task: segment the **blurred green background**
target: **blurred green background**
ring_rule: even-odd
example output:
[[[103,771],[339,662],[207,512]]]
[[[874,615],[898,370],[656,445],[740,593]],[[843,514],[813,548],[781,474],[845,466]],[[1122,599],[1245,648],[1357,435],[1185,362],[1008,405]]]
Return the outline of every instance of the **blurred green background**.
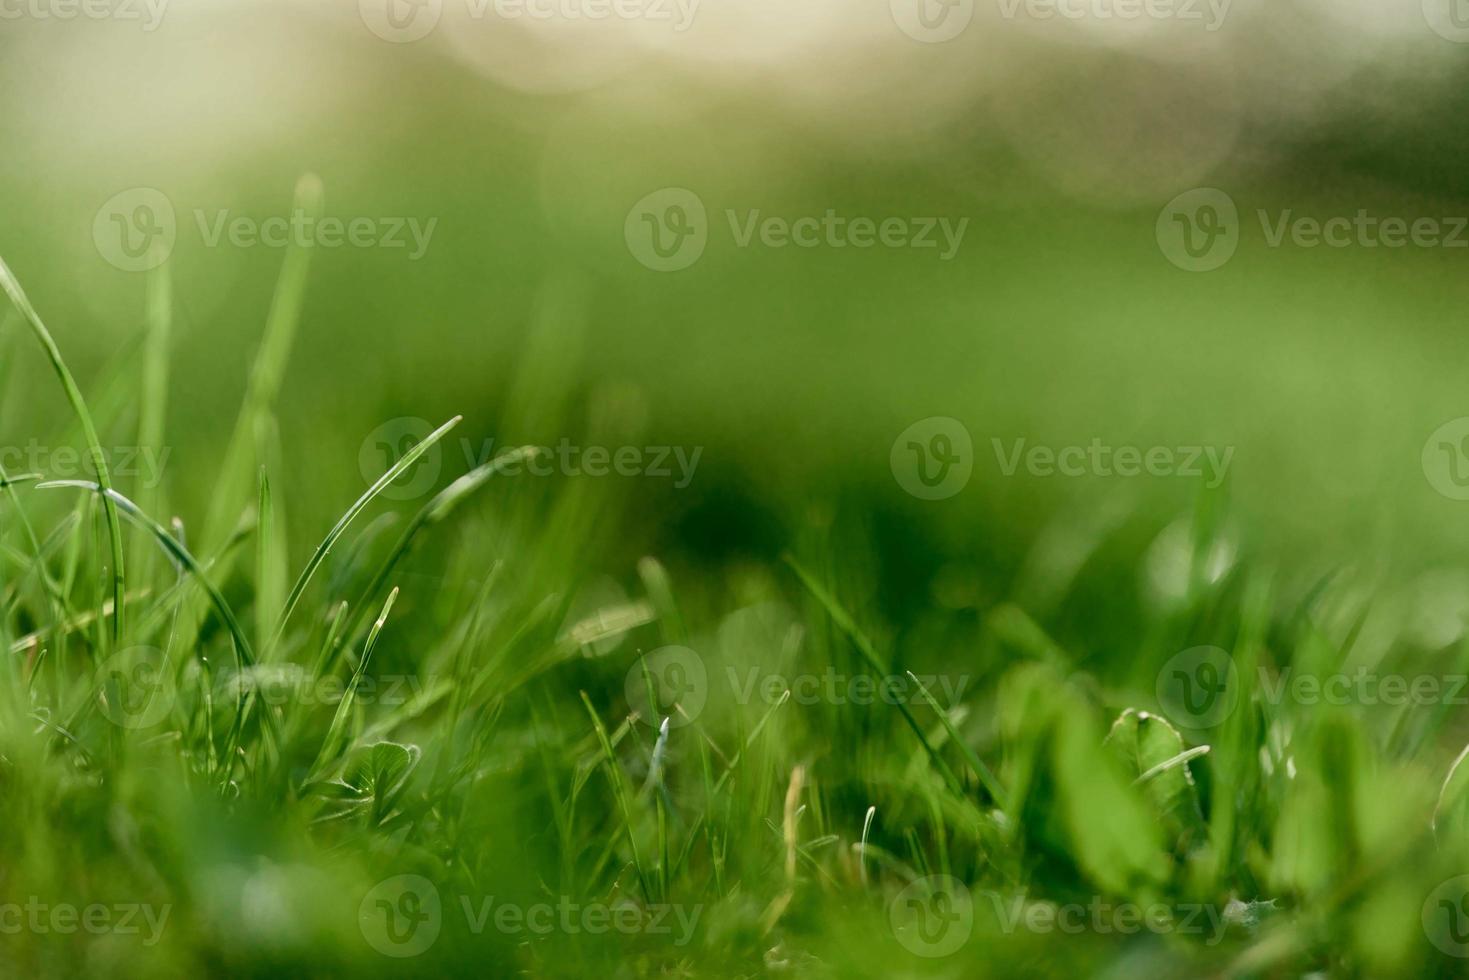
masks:
[[[1344,12],[1303,4],[1235,6],[1217,33],[1172,23],[1146,35],[1094,36],[1071,25],[977,20],[955,42],[920,45],[897,30],[881,4],[804,11],[705,2],[689,31],[650,42],[629,32],[518,21],[443,22],[423,41],[394,45],[371,34],[351,6],[176,4],[152,33],[122,22],[11,20],[0,37],[0,137],[5,147],[0,244],[85,379],[141,329],[145,276],[103,262],[90,235],[96,211],[114,194],[135,186],[161,189],[179,213],[172,268],[176,302],[170,441],[178,508],[197,513],[235,413],[283,256],[280,248],[205,247],[190,212],[224,210],[258,219],[286,213],[299,175],[321,176],[328,215],[438,219],[425,256],[380,248],[318,248],[280,409],[288,471],[327,491],[290,520],[316,528],[357,491],[359,441],[385,418],[466,416],[465,435],[511,443],[534,435],[503,430],[505,397],[538,318],[557,339],[559,383],[577,400],[599,385],[630,386],[647,413],[650,441],[707,447],[689,491],[643,498],[660,524],[723,494],[767,510],[843,488],[932,529],[940,547],[1013,549],[1056,516],[1088,511],[1108,493],[1139,498],[1162,513],[1189,505],[1192,481],[1000,477],[990,438],[1038,443],[1235,446],[1228,493],[1253,550],[1292,561],[1362,561],[1407,573],[1460,554],[1468,527],[1462,506],[1432,492],[1417,461],[1428,432],[1469,409],[1462,382],[1465,253],[1446,248],[1268,248],[1254,211],[1447,217],[1469,211],[1462,91],[1465,49],[1429,31],[1414,3]],[[723,209],[779,215],[967,216],[968,230],[952,262],[920,250],[735,247]],[[980,461],[961,496],[936,504],[907,499],[887,472],[890,441],[910,423],[933,414],[959,418],[973,434]],[[1235,258],[1213,273],[1184,273],[1162,256],[1152,230],[1163,204],[1196,185],[1224,188],[1239,205],[1243,232]],[[666,185],[691,188],[708,206],[712,228],[705,256],[681,273],[654,273],[631,258],[621,231],[632,203]],[[39,368],[8,393],[5,432],[17,440],[55,414],[61,400]]]
[[[129,188],[155,188],[175,208],[165,502],[191,528],[203,524],[285,255],[281,248],[205,245],[194,211],[262,219],[286,214],[303,173],[321,179],[325,215],[436,221],[426,254],[379,248],[313,248],[299,328],[277,404],[282,463],[271,472],[297,569],[321,534],[367,486],[363,447],[386,420],[466,418],[444,452],[439,487],[467,468],[458,444],[604,443],[702,447],[693,482],[609,478],[566,523],[465,522],[454,556],[420,555],[398,616],[424,624],[446,578],[462,592],[510,542],[558,542],[522,589],[574,578],[589,610],[638,591],[634,562],[651,553],[671,567],[703,641],[741,625],[760,635],[728,650],[771,653],[793,612],[768,607],[777,556],[817,537],[852,561],[829,570],[866,621],[889,622],[904,664],[963,664],[987,684],[1008,664],[1005,651],[966,616],[1013,598],[1101,680],[1099,700],[1112,710],[1150,696],[1156,662],[1182,642],[1186,616],[1233,631],[1234,612],[1155,616],[1188,568],[1186,526],[1202,510],[1219,519],[1222,564],[1278,569],[1282,609],[1333,572],[1373,601],[1360,659],[1376,664],[1405,631],[1432,655],[1463,638],[1469,505],[1436,492],[1421,462],[1431,432],[1468,412],[1465,249],[1270,246],[1256,213],[1452,219],[1469,213],[1469,123],[1463,111],[1469,49],[1434,32],[1419,2],[1235,2],[1217,32],[1182,23],[1101,24],[1003,17],[999,6],[974,5],[970,28],[942,45],[906,36],[886,2],[702,2],[688,31],[647,24],[468,19],[452,0],[428,37],[394,44],[369,30],[366,4],[177,2],[153,31],[114,21],[0,18],[0,249],[47,321],[91,400],[136,366],[150,276],[110,265],[93,236],[100,208]],[[1232,447],[1224,490],[1207,496],[1194,479],[1002,475],[990,444]],[[969,219],[953,260],[923,250],[737,246],[724,213]],[[974,438],[974,475],[957,497],[927,502],[904,493],[888,463],[898,433],[933,415],[957,418]],[[0,445],[55,438],[72,424],[49,367],[28,336],[1,336]],[[1168,260],[1155,233],[1160,212],[1179,194],[1202,186],[1223,189],[1239,208],[1239,247],[1218,270],[1188,273]],[[689,268],[663,274],[640,264],[623,235],[630,208],[667,187],[691,189],[708,209],[708,248]],[[895,762],[841,740],[869,723],[809,712],[764,763],[767,776],[814,752],[849,815],[863,812],[862,781]],[[247,807],[227,817],[168,789],[156,807],[199,835],[177,842],[180,866],[214,868],[218,825],[265,853],[307,838],[303,828],[248,830],[265,819]],[[547,824],[518,743],[470,826],[513,834]],[[316,852],[264,874],[262,907],[287,907],[333,891]],[[563,857],[550,837],[509,845],[498,880],[522,887]],[[246,931],[204,936],[222,964],[271,962]],[[577,478],[507,484],[491,502],[529,496],[522,518]],[[575,665],[556,697],[582,686],[617,691],[623,667]],[[808,949],[835,966],[861,957],[844,932],[814,933]],[[1439,780],[1452,752],[1439,747],[1415,762],[1414,804]],[[222,912],[201,900],[200,920],[232,920],[250,887],[219,880]],[[406,630],[385,642],[384,663],[415,667],[425,645]],[[126,402],[107,415],[103,443],[127,444],[138,423]],[[1409,962],[1421,943],[1409,915],[1398,932],[1380,962]],[[1056,952],[1023,935],[1009,949],[1021,963]],[[1346,601],[1323,616],[1336,638],[1358,609]],[[1393,825],[1398,801],[1373,800],[1372,827]],[[743,813],[758,836],[780,803]],[[818,651],[849,658],[850,650],[816,629]],[[149,794],[148,770],[127,773],[128,793]],[[975,698],[986,720],[1000,698],[990,685]],[[1416,913],[1418,891],[1385,897]],[[587,719],[559,720],[579,740]]]

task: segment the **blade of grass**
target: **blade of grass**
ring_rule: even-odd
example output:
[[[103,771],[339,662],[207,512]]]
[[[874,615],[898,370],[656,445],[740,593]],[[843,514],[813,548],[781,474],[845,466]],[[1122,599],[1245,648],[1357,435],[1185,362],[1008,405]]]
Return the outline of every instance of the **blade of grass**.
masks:
[[[206,551],[232,527],[241,509],[246,506],[251,490],[251,475],[267,461],[259,456],[257,441],[264,420],[271,412],[279,390],[299,322],[312,252],[308,246],[294,242],[285,254],[259,348],[252,366],[248,386],[221,469],[216,479],[212,503],[200,538]],[[293,211],[312,222],[322,213],[323,191],[320,179],[311,173],[299,178],[294,192]]]
[[[307,784],[318,778],[331,755],[346,723],[347,717],[355,700],[355,695],[368,665],[379,635],[396,600],[399,591],[395,588],[390,593],[379,615],[369,633],[359,662],[343,697],[339,704],[306,780]]]
[[[98,485],[103,492],[104,514],[108,532],[112,563],[112,592],[114,613],[111,619],[111,634],[114,644],[120,643],[124,628],[125,602],[125,574],[120,520],[116,503],[111,496],[113,485],[105,454],[84,399],[54,340],[7,264],[0,257],[0,285],[16,310],[29,325],[47,354],[81,426],[96,469]]]
[[[878,679],[886,675],[887,669],[880,661],[871,642],[855,623],[848,612],[837,602],[813,576],[790,555],[785,555],[784,560],[791,567],[803,584],[825,609],[834,622],[850,639],[869,668]],[[900,699],[895,699],[895,705],[952,791],[957,795],[963,796],[962,787],[957,777],[942,757],[932,746],[907,704]]]
[[[355,604],[357,612],[339,638],[339,642],[352,642],[372,601],[404,557],[408,554],[419,532],[444,520],[466,499],[477,491],[495,475],[511,464],[517,464],[535,456],[539,450],[535,447],[522,447],[506,453],[458,478],[429,501],[413,518],[369,583],[359,595]]]
[[[61,480],[40,484],[37,489],[69,488],[84,489],[100,495],[141,527],[150,532],[163,550],[175,561],[185,567],[202,586],[234,641],[237,665],[240,669],[255,662],[253,652],[233,611],[218,589],[211,583],[198,562],[185,546],[154,520],[148,516],[133,502],[116,491],[91,481]]]
[[[597,737],[603,752],[614,794],[622,813],[633,860],[645,899],[649,902],[654,901],[637,845],[629,796],[622,772],[603,724],[585,691],[580,691],[581,698],[592,720]]]
[[[413,465],[424,452],[438,441],[461,420],[462,416],[455,416],[426,437],[406,453],[385,473],[342,515],[317,548],[289,593],[278,620],[271,647],[279,642],[291,614],[313,576],[335,544],[351,523],[375,497],[403,472]]]
[[[1000,808],[1009,813],[1008,797],[999,781],[969,745],[961,737],[948,715],[913,672],[907,671],[907,675],[916,686],[921,696],[936,714],[952,742],[958,747],[973,771]]]

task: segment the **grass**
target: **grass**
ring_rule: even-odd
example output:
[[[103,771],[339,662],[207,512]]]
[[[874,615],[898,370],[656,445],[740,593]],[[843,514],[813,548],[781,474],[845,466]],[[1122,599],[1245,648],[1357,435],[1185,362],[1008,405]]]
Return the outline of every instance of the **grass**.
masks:
[[[0,930],[8,973],[27,976],[372,975],[686,976],[851,975],[1454,976],[1462,966],[1469,821],[1462,712],[1447,694],[1428,705],[1278,696],[1280,682],[1365,668],[1409,677],[1454,678],[1469,661],[1469,640],[1427,645],[1404,619],[1362,641],[1376,598],[1349,570],[1314,581],[1246,560],[1214,567],[1226,491],[1202,495],[1183,535],[1158,535],[1152,547],[1183,547],[1176,589],[1149,590],[1150,550],[1123,540],[995,584],[987,598],[950,602],[897,586],[884,567],[915,556],[864,537],[860,518],[790,522],[786,559],[719,568],[645,558],[619,574],[634,595],[582,603],[604,526],[620,527],[615,491],[583,480],[534,489],[506,474],[535,449],[513,449],[457,478],[403,519],[382,498],[459,419],[414,445],[344,508],[286,589],[296,545],[280,513],[314,492],[311,474],[278,470],[276,405],[305,284],[305,257],[291,254],[200,536],[163,511],[168,488],[116,486],[100,447],[126,425],[125,413],[92,415],[48,330],[6,269],[0,282],[53,364],[97,468],[92,481],[0,473],[0,626],[8,656],[0,696]],[[137,404],[140,439],[162,445],[169,380],[167,278],[156,279],[136,371],[120,369],[92,404]],[[1233,709],[1199,715],[1190,681]],[[1175,657],[1207,644],[1212,671]],[[306,180],[297,200],[319,207],[320,187]],[[554,373],[541,350],[526,377]]]

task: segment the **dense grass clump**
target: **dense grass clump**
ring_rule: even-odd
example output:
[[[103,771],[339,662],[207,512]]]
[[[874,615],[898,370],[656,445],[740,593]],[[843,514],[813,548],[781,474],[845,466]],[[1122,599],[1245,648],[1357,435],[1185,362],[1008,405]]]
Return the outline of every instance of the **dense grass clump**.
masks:
[[[1463,735],[1456,682],[1469,664],[1461,628],[1437,644],[1404,619],[1363,637],[1375,596],[1349,569],[1308,582],[1251,560],[1215,491],[1140,549],[1079,539],[1061,561],[1052,541],[1012,576],[928,567],[934,588],[913,588],[914,555],[845,506],[812,509],[780,525],[780,557],[701,567],[642,558],[600,587],[590,572],[623,513],[616,491],[583,479],[530,485],[514,476],[543,449],[507,448],[411,503],[395,493],[460,420],[452,419],[402,448],[312,541],[290,540],[283,511],[315,491],[311,473],[284,471],[277,460],[292,428],[274,415],[306,280],[305,256],[292,252],[200,527],[171,513],[167,484],[130,486],[109,473],[104,445],[164,446],[170,312],[161,272],[141,344],[88,399],[15,279],[0,267],[13,312],[3,331],[37,336],[56,369],[72,412],[46,438],[90,451],[88,479],[0,472],[0,629],[6,649],[0,698],[0,940],[14,976],[386,975],[675,976],[1152,976],[1457,975],[1469,944],[1469,779],[1453,769]],[[559,395],[527,382],[526,403]],[[1406,696],[1389,696],[1386,678],[1406,679]]]

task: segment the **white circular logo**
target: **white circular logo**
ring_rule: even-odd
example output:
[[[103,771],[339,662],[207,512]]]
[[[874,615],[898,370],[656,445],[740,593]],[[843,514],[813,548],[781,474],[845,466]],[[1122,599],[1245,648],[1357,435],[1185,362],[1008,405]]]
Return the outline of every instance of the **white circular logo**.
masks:
[[[359,14],[364,23],[373,34],[386,41],[397,43],[406,43],[419,40],[431,33],[437,25],[442,15],[443,0],[358,0]]]
[[[1228,652],[1216,646],[1198,646],[1180,652],[1167,661],[1157,675],[1155,687],[1156,696],[1168,719],[1181,727],[1195,729],[1211,728],[1219,724],[1233,712],[1238,704],[1240,684],[1236,665]]]
[[[1430,893],[1422,908],[1421,915],[1423,928],[1430,941],[1443,953],[1458,958],[1469,958],[1469,875],[1460,875],[1443,882]]]
[[[1469,43],[1469,3],[1464,0],[1423,0],[1422,7],[1424,18],[1431,29],[1437,34],[1447,40],[1458,43]]]
[[[1164,256],[1177,267],[1192,272],[1207,272],[1221,267],[1233,256],[1238,245],[1240,230],[1237,207],[1229,195],[1215,188],[1197,188],[1176,196],[1161,210],[1155,225],[1156,240]]]
[[[98,666],[95,677],[100,707],[105,717],[121,727],[132,729],[149,728],[163,721],[173,706],[177,693],[172,670],[166,657],[160,649],[148,646],[134,646],[117,651]]]
[[[974,14],[974,0],[890,0],[890,8],[893,19],[902,32],[917,41],[927,43],[941,43],[955,38],[967,28]]]
[[[404,958],[420,955],[431,947],[438,937],[442,926],[442,911],[439,893],[432,882],[420,875],[404,874],[382,881],[369,891],[359,906],[359,926],[364,937],[373,948],[386,956]]]
[[[897,437],[890,451],[890,468],[899,486],[914,497],[926,500],[938,500],[954,496],[966,486],[971,476],[974,457],[972,440],[968,431],[958,420],[948,417],[930,417],[912,424]]]
[[[359,466],[362,477],[370,485],[374,483],[415,446],[435,430],[427,420],[414,417],[398,417],[390,420],[377,427],[363,442],[359,451]],[[396,500],[408,500],[421,497],[435,485],[442,468],[441,446],[435,443],[418,460],[380,492],[383,497]]]
[[[708,693],[707,671],[701,657],[691,649],[677,645],[658,648],[632,664],[625,677],[625,692],[629,704],[644,722],[656,728],[666,716],[672,729],[687,725],[697,718],[706,704]]]
[[[1424,444],[1421,454],[1421,464],[1424,474],[1432,488],[1445,497],[1460,501],[1469,500],[1469,417],[1461,417],[1449,421],[1435,429]]]
[[[654,271],[671,272],[688,268],[700,258],[707,244],[708,224],[705,206],[697,195],[685,188],[669,187],[651,193],[640,199],[629,211],[624,222],[624,238],[629,251],[639,263]]]
[[[106,201],[95,214],[92,229],[93,242],[100,255],[113,266],[126,272],[140,272],[152,269],[166,261],[176,241],[177,229],[174,207],[167,196],[155,188],[138,187],[120,192]]]
[[[896,938],[907,950],[921,957],[934,958],[950,955],[962,947],[972,934],[974,923],[973,902],[967,887],[956,878],[946,875],[930,875],[915,880],[899,892],[889,909],[890,924]]]

